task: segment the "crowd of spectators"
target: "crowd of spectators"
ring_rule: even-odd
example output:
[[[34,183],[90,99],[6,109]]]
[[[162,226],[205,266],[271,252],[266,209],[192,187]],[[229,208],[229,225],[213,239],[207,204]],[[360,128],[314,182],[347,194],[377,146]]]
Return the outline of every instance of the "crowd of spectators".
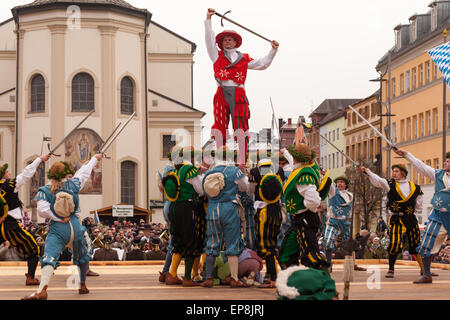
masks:
[[[96,223],[92,217],[83,219],[83,224],[86,228],[93,245],[94,252],[92,257],[93,261],[101,261],[122,260],[126,261],[135,260],[164,260],[167,252],[168,240],[167,227],[162,224],[146,224],[142,218],[138,223],[124,220],[116,220],[112,224]],[[364,228],[355,237],[352,242],[344,241],[338,236],[335,240],[335,247],[332,255],[333,259],[343,259],[354,251],[356,259],[388,259],[387,249],[389,244],[388,229],[386,223],[380,218],[375,232],[371,232]],[[0,261],[25,261],[24,255],[7,241],[0,245]],[[39,253],[43,254],[45,243],[45,224],[38,225],[28,221],[25,229],[33,235],[41,249]],[[450,264],[450,237],[448,237],[438,253],[434,255],[433,262],[438,263]],[[414,257],[409,252],[408,244],[405,238],[402,253],[398,259],[414,261]],[[71,255],[69,250],[65,249],[61,255],[59,261],[71,261]],[[319,234],[319,238],[324,235]]]
[[[110,225],[102,223],[96,223],[93,218],[85,218],[82,222],[86,228],[93,245],[93,253],[92,260],[96,261],[107,260],[164,260],[167,252],[168,240],[166,226],[160,223],[146,224],[142,218],[138,223],[124,220],[122,221],[115,221]],[[21,261],[25,260],[24,255],[7,241],[0,245],[0,261]],[[46,225],[28,222],[25,229],[32,234],[41,248],[40,253],[42,255],[44,251],[46,232]],[[66,248],[61,254],[60,261],[71,261],[71,252]]]
[[[351,255],[354,250],[356,259],[388,259],[388,252],[387,250],[390,242],[389,235],[389,229],[384,221],[380,216],[375,232],[371,232],[364,227],[362,229],[360,233],[356,234],[355,240],[349,242],[337,236],[335,240],[335,247],[332,254],[333,259],[344,259],[346,255]],[[450,235],[441,247],[439,252],[433,256],[433,262],[437,263],[450,264]],[[410,254],[406,236],[403,240],[403,250],[398,259],[402,260],[413,261],[415,260],[414,256]],[[324,251],[321,245],[323,234],[319,234],[319,244],[322,251]]]

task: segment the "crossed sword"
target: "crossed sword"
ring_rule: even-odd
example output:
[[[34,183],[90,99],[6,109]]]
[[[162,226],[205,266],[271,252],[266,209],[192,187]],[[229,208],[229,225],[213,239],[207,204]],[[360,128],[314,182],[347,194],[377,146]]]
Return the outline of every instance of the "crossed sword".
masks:
[[[107,159],[111,158],[106,156],[106,152],[111,145],[125,128],[136,114],[134,111],[133,113],[121,127],[120,127],[122,123],[120,123],[116,126],[112,132],[103,143],[98,152],[104,155]],[[50,149],[50,143],[48,143],[49,155],[61,156],[54,153],[69,137],[76,130],[93,114],[94,110],[92,110],[89,114],[85,116],[80,123],[71,130],[56,146]],[[48,138],[47,136],[43,139]]]

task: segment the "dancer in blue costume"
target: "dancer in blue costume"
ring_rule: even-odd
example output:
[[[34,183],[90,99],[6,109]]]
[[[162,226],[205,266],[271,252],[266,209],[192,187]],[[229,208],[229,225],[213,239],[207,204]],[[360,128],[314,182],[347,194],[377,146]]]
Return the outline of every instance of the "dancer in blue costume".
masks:
[[[61,253],[65,247],[69,247],[72,251],[73,263],[79,267],[80,271],[80,283],[79,294],[85,294],[90,293],[85,284],[86,278],[86,274],[89,268],[89,243],[86,239],[85,234],[85,228],[81,223],[78,217],[75,213],[78,209],[79,205],[79,193],[85,183],[90,177],[92,171],[99,161],[103,158],[103,154],[97,154],[91,159],[87,165],[83,166],[77,171],[72,179],[66,180],[67,170],[67,166],[61,162],[57,162],[51,166],[47,176],[50,180],[50,184],[40,188],[38,193],[35,198],[38,202],[37,206],[38,214],[43,218],[50,219],[49,230],[45,245],[44,253],[40,260],[41,266],[41,282],[37,292],[23,298],[23,300],[47,300],[47,290],[49,283],[54,271],[59,265],[58,260]]]
[[[432,283],[432,276],[435,275],[431,273],[431,265],[432,255],[437,253],[448,235],[450,228],[450,152],[446,152],[446,158],[443,164],[443,169],[435,169],[425,164],[420,160],[416,158],[410,153],[403,150],[393,150],[399,155],[406,158],[417,170],[421,174],[432,180],[435,184],[435,192],[431,202],[433,206],[431,214],[429,215],[425,230],[417,250],[423,259],[423,275],[417,280],[413,282],[417,284]]]
[[[351,219],[353,202],[353,194],[348,191],[349,181],[346,177],[340,176],[334,180],[334,184],[331,185],[328,204],[328,219],[325,230],[323,241],[323,245],[327,259],[327,261],[330,265],[330,273],[332,266],[332,252],[335,247],[335,240],[338,235],[342,238],[340,239],[345,240],[349,239],[351,222],[347,220]]]
[[[230,267],[231,276],[230,287],[247,287],[238,279],[238,258],[244,248],[244,246],[241,236],[241,222],[238,212],[238,205],[236,199],[238,191],[246,191],[248,188],[248,178],[243,172],[232,163],[223,160],[228,153],[226,147],[221,147],[216,154],[215,163],[212,168],[207,171],[203,179],[203,189],[208,200],[206,239],[206,244],[204,251],[206,254],[206,279],[202,284],[203,287],[213,287],[213,281],[212,273],[215,260],[220,253],[222,241],[225,243],[225,255],[227,256]]]

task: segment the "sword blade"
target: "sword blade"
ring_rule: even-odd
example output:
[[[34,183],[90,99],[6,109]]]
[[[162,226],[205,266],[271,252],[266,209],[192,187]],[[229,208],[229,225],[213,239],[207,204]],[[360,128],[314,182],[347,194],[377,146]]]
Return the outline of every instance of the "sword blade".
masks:
[[[395,149],[397,149],[391,141],[389,140],[377,129],[366,119],[357,111],[351,106],[349,105],[348,107],[357,114],[359,118],[375,131],[381,138],[385,140],[388,145]]]
[[[67,134],[54,148],[50,150],[50,154],[52,154],[66,141],[68,137],[84,123],[92,114],[96,110],[92,110],[82,121]]]
[[[234,24],[251,33],[252,33],[257,36],[269,42],[273,42],[272,41],[265,37],[249,29],[234,21],[216,12],[215,15],[216,15]]]
[[[116,134],[112,136],[108,143],[103,145],[100,151],[100,153],[104,154],[106,151],[120,134],[132,119],[136,114],[136,112],[133,112],[133,113],[127,120]]]
[[[117,131],[121,124],[121,122],[120,122],[108,137],[99,149],[100,150],[104,145],[108,143],[116,131]]]
[[[355,166],[359,166],[353,159],[348,156],[342,151],[332,143],[329,140],[319,133],[320,136],[325,140],[333,147],[339,152],[347,159],[352,162]]]

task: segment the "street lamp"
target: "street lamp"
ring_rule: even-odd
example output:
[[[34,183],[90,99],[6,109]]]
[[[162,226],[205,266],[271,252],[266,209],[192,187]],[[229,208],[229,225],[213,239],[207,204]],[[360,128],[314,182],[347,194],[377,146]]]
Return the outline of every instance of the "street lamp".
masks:
[[[447,114],[446,97],[447,87],[445,77],[446,76],[442,75],[443,77],[443,125],[442,146],[442,163],[445,161],[446,157],[446,145],[447,125]],[[444,29],[443,34],[444,40],[444,44],[446,43],[447,37],[447,29]]]

